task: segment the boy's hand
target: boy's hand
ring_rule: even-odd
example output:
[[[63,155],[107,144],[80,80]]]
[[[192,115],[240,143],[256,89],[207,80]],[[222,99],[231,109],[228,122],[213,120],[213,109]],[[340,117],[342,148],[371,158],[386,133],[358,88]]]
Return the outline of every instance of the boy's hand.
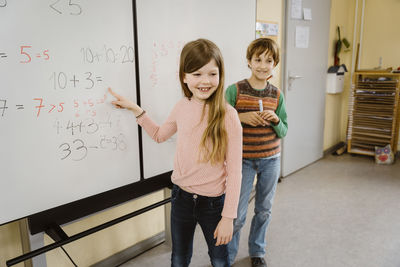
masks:
[[[113,95],[117,100],[116,101],[112,101],[111,104],[118,108],[124,108],[133,111],[133,112],[135,115],[136,116],[140,115],[143,111],[137,104],[127,98],[124,97],[116,93],[110,88],[108,88],[108,90],[112,96]]]
[[[214,239],[218,239],[216,241],[215,247],[216,246],[227,244],[231,241],[233,233],[233,219],[224,217],[222,217],[217,226],[214,233]]]
[[[280,119],[279,118],[274,111],[270,110],[264,110],[266,111],[259,112],[260,118],[261,116],[264,120],[269,121],[275,124],[275,125],[279,123]]]
[[[268,122],[261,117],[258,113],[258,112],[253,111],[255,112],[251,112],[239,113],[239,117],[240,121],[247,124],[251,126],[257,126],[262,125],[264,126],[268,124]]]

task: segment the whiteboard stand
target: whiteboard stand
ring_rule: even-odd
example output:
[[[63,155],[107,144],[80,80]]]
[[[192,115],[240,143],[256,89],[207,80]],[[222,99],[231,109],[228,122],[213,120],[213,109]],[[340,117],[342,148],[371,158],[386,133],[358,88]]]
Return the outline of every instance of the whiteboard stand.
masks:
[[[33,251],[38,249],[44,247],[44,232],[42,232],[32,235],[31,234],[29,235],[30,245],[30,251]],[[40,254],[35,257],[31,258],[32,262],[34,267],[40,266],[41,267],[47,267],[47,263],[46,256],[45,254]],[[26,254],[25,251],[24,254]]]
[[[171,224],[170,226],[171,219],[170,221],[171,207],[171,202],[168,203],[164,205],[165,217],[165,244],[172,248],[171,229]],[[171,198],[171,189],[167,188],[165,188],[164,191],[164,199]]]
[[[22,249],[23,254],[27,253],[31,251],[30,240],[29,235],[28,222],[27,218],[26,218],[19,220],[18,225],[19,225],[20,237],[21,241]],[[32,259],[27,259],[29,260],[24,261],[24,267],[33,267]]]

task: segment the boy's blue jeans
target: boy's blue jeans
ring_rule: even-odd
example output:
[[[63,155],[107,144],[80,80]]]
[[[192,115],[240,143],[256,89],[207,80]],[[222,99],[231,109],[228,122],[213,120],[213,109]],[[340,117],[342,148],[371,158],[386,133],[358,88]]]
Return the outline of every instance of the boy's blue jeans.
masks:
[[[211,262],[214,267],[229,267],[227,245],[215,246],[216,240],[213,236],[216,228],[221,218],[221,214],[224,203],[225,195],[214,197],[207,197],[189,193],[174,185],[171,198],[171,224],[172,246],[171,267],[188,267],[191,260],[193,249],[193,240],[196,224],[200,225],[208,246],[208,252]]]
[[[240,198],[239,202],[237,219],[234,222],[234,229],[232,241],[228,244],[229,258],[230,264],[233,264],[238,251],[241,227],[242,228],[245,223],[249,200],[252,189],[255,176],[257,174],[256,190],[254,215],[251,222],[250,232],[248,241],[249,255],[251,257],[264,257],[266,252],[266,233],[271,217],[271,211],[273,200],[275,194],[277,183],[280,173],[280,153],[278,155],[266,158],[256,159],[243,159],[242,170],[242,178]]]

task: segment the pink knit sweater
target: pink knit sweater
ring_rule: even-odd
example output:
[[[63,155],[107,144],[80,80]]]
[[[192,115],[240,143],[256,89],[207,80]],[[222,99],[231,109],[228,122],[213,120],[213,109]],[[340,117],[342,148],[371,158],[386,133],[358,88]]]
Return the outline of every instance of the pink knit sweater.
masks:
[[[187,191],[201,195],[213,197],[226,193],[222,216],[229,218],[236,218],[241,184],[242,156],[242,127],[236,111],[232,106],[226,104],[225,126],[228,136],[228,144],[225,162],[213,165],[209,162],[205,163],[199,161],[199,147],[202,135],[207,125],[208,111],[208,107],[206,107],[204,119],[200,122],[203,110],[203,102],[193,99],[190,100],[185,97],[176,104],[166,121],[160,126],[156,125],[146,113],[137,120],[138,124],[142,126],[152,139],[157,142],[161,142],[165,141],[177,132],[177,147],[174,160],[174,168],[171,179],[173,183]]]

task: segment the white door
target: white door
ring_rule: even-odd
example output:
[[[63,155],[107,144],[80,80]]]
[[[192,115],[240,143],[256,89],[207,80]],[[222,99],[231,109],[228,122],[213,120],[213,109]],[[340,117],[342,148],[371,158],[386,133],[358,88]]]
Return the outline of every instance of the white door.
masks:
[[[325,106],[325,88],[327,68],[328,46],[331,0],[286,0],[286,39],[283,51],[284,57],[284,90],[286,98],[286,105],[288,116],[288,132],[282,143],[282,176],[284,177],[321,158],[323,154],[323,145]],[[311,11],[311,20],[304,20],[303,12],[305,8]]]

